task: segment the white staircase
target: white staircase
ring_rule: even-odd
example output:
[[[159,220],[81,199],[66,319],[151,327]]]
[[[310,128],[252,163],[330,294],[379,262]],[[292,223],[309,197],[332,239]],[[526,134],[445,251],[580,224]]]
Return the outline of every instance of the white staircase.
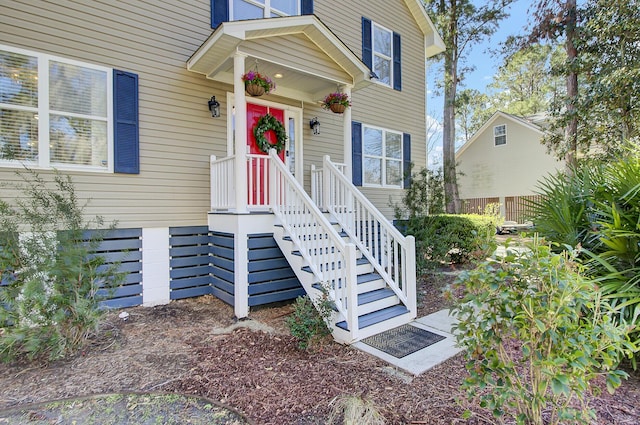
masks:
[[[333,336],[339,342],[350,343],[409,322],[416,317],[415,288],[415,250],[412,237],[404,238],[344,176],[340,170],[326,158],[322,169],[313,171],[313,194],[322,194],[322,199],[312,200],[275,154],[270,152],[270,204],[279,222],[274,228],[274,238],[311,299],[318,303],[325,289],[335,309],[331,322]],[[324,212],[319,209],[316,201],[321,201]]]

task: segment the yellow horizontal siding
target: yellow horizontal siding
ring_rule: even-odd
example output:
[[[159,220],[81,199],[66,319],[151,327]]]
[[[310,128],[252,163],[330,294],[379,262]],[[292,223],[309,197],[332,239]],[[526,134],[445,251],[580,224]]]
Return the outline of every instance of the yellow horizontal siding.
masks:
[[[104,0],[52,2],[15,0],[2,2],[0,18],[0,44],[8,45],[133,72],[139,75],[140,147],[141,173],[136,175],[78,172],[70,172],[83,199],[91,199],[87,212],[118,220],[120,227],[206,225],[209,206],[209,155],[214,154],[220,157],[226,155],[226,93],[233,87],[207,80],[204,76],[186,71],[186,62],[210,34],[210,2],[206,0],[142,0],[131,2]],[[353,94],[353,119],[365,123],[411,133],[413,142],[412,157],[416,163],[424,164],[424,89],[424,52],[421,33],[402,1],[390,2],[381,0],[340,2],[315,0],[315,13],[357,56],[361,56],[361,17],[364,10],[367,17],[402,35],[403,61],[403,91],[399,92],[375,84]],[[281,99],[276,95],[270,95],[269,100],[303,107],[305,186],[309,187],[310,163],[321,164],[323,155],[329,154],[335,162],[343,162],[343,117],[321,109],[316,105]],[[268,54],[303,65],[305,61],[323,61],[306,38],[292,35],[253,44]],[[400,191],[367,189],[366,194],[385,211],[389,195]],[[222,105],[222,117],[213,120],[207,108],[207,100],[214,94]],[[292,58],[287,55],[287,45],[308,46],[309,57]],[[312,135],[307,123],[315,115],[322,124],[322,135]],[[0,166],[0,180],[15,181],[15,169]],[[4,187],[0,192],[3,197],[16,195]],[[334,66],[332,75],[339,76],[343,72]],[[40,173],[48,178],[52,172],[44,170]],[[335,65],[323,63],[328,68]]]

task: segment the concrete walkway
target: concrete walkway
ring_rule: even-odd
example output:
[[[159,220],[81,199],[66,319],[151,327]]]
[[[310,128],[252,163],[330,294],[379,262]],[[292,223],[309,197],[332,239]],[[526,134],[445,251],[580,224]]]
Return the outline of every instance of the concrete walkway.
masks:
[[[452,357],[462,350],[456,346],[455,336],[452,333],[452,325],[456,322],[455,318],[449,315],[449,310],[447,309],[417,319],[409,324],[445,337],[446,338],[423,349],[402,358],[398,358],[376,349],[362,342],[358,342],[352,345],[352,346],[377,357],[400,369],[417,376],[423,373],[438,364]]]

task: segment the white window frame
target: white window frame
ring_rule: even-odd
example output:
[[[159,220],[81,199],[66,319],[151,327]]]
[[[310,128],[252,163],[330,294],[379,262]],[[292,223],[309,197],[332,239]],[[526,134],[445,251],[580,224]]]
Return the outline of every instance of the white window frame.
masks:
[[[387,171],[386,162],[388,160],[400,162],[400,170],[403,174],[404,145],[403,142],[403,132],[365,124],[362,124],[362,185],[365,187],[402,189],[404,186],[404,180],[401,174],[400,183],[399,185],[386,184],[386,177]],[[382,154],[381,156],[365,154],[365,128],[382,131]],[[365,175],[365,158],[372,158],[382,160],[381,180],[381,184],[367,183]],[[400,158],[391,158],[386,156],[386,133],[392,133],[400,135],[401,151]]]
[[[7,109],[32,111],[37,112],[38,120],[38,161],[12,160],[0,159],[0,167],[20,167],[25,166],[38,169],[53,169],[113,173],[114,168],[113,103],[113,69],[65,58],[4,45],[0,45],[0,50],[29,56],[36,57],[38,62],[38,108],[33,108],[5,103],[0,103],[0,107]],[[49,109],[49,65],[52,61],[96,70],[105,72],[107,77],[106,110],[106,118],[65,112],[63,116],[72,116],[107,121],[107,167],[93,166],[62,163],[50,163],[50,114],[56,112]]]
[[[393,87],[394,77],[393,73],[394,69],[394,64],[393,59],[394,55],[393,46],[393,31],[387,28],[372,21],[371,30],[371,41],[372,61],[371,66],[373,71],[375,72],[375,68],[376,56],[389,61],[389,84],[385,83],[379,79],[373,80],[377,83],[386,87]],[[375,38],[375,31],[376,27],[381,30],[389,34],[390,42],[390,51],[391,55],[389,56],[379,52],[376,52],[375,45],[376,47]]]
[[[506,124],[502,124],[500,125],[494,126],[494,146],[503,146],[507,144],[507,128]],[[502,143],[498,143],[498,138],[504,138],[504,142]],[[503,129],[503,133],[501,134],[497,134],[498,130],[498,129],[502,128]]]
[[[271,7],[271,0],[265,0],[264,4],[254,0],[240,0],[263,9],[263,18],[270,18],[272,13],[281,16],[296,16],[301,14],[301,0],[297,0],[298,5],[298,11],[297,15],[290,15],[286,13],[275,8]],[[229,11],[230,21],[236,20],[234,10],[234,4],[235,0],[229,0]]]

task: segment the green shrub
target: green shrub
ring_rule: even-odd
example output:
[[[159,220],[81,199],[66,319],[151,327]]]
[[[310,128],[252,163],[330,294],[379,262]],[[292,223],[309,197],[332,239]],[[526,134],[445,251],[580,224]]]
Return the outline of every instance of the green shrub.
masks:
[[[318,301],[318,308],[308,296],[298,297],[295,301],[293,313],[285,320],[290,332],[298,341],[298,347],[302,350],[306,350],[315,341],[317,341],[327,336],[331,333],[327,323],[332,311],[331,304],[325,291]]]
[[[436,214],[444,213],[444,190],[442,168],[435,171],[423,167],[420,171],[411,176],[411,185],[404,192],[401,203],[397,204],[390,203],[394,210],[394,215],[396,220],[411,219]]]
[[[529,219],[535,224],[536,231],[548,240],[556,243],[560,246],[576,246],[580,244],[584,247],[591,249],[596,241],[591,232],[596,225],[597,216],[593,210],[595,194],[600,191],[601,164],[591,163],[574,169],[571,173],[560,172],[554,175],[548,175],[538,182],[537,193],[540,197],[535,200],[524,200],[530,213]]]
[[[70,177],[56,173],[52,183],[48,183],[34,171],[17,172],[23,181],[14,186],[23,193],[13,205],[0,199],[0,269],[3,283],[0,294],[0,360],[10,361],[20,357],[57,359],[75,351],[97,327],[102,313],[97,292],[101,288],[108,288],[120,282],[123,277],[113,270],[117,265],[107,266],[101,257],[93,254],[101,239],[99,233],[87,234],[85,229],[102,226],[102,220],[85,221],[83,214],[84,206],[79,203]]]
[[[534,215],[533,219],[540,234],[560,247],[581,245],[590,258],[588,275],[597,281],[600,288],[615,310],[617,319],[623,323],[630,323],[640,329],[640,147],[630,143],[617,160],[601,163],[592,162],[582,165],[570,174],[562,173],[547,178],[539,185],[543,199],[533,203]],[[634,340],[640,343],[640,331],[635,332]]]
[[[577,258],[577,251],[566,251],[561,254],[554,253],[536,239],[519,255],[509,254],[500,261],[486,260],[475,269],[460,276],[459,284],[464,286],[466,297],[452,310],[460,322],[455,326],[459,344],[466,349],[467,369],[469,376],[463,384],[471,400],[479,400],[480,406],[488,410],[497,418],[508,417],[521,424],[589,423],[595,419],[595,412],[588,407],[588,397],[598,389],[590,384],[600,375],[605,375],[608,390],[612,392],[619,386],[626,373],[615,369],[622,356],[630,356],[637,348],[628,339],[627,328],[612,319],[614,312],[600,294],[595,283],[583,277]]]
[[[492,249],[492,245],[495,233],[495,225],[492,217],[474,214],[460,215],[443,215],[438,215],[419,217],[398,222],[398,226],[404,234],[413,235],[416,240],[416,262],[418,270],[422,271],[443,264],[459,264],[472,260],[484,258]]]

